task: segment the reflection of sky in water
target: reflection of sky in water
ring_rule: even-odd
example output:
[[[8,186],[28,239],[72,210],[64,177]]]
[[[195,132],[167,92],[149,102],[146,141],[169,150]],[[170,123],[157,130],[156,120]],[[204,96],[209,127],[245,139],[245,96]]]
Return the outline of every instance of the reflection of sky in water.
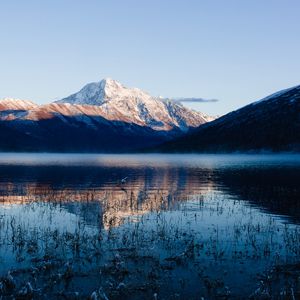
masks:
[[[30,255],[22,254],[22,259],[16,260],[18,254],[12,239],[12,221],[18,233],[23,234],[24,239],[36,236],[40,247],[40,255],[45,249],[45,235],[51,240],[54,232],[63,239],[67,233],[74,234],[79,232],[92,238],[100,232],[107,237],[112,231],[115,235],[114,247],[120,246],[124,237],[133,236],[138,232],[140,250],[163,259],[170,256],[174,256],[184,251],[183,240],[190,237],[200,248],[197,259],[209,275],[213,277],[217,271],[222,272],[226,269],[225,281],[230,285],[235,284],[238,291],[246,281],[250,285],[256,273],[264,271],[275,263],[294,262],[300,255],[295,249],[300,245],[298,224],[299,210],[296,203],[299,198],[299,187],[300,161],[299,156],[293,155],[273,156],[269,155],[257,156],[240,155],[236,156],[174,155],[170,156],[162,155],[67,155],[1,154],[0,159],[0,258],[1,266],[0,273],[5,273],[8,269],[22,267],[30,265]],[[108,252],[112,245],[103,243],[103,250]],[[129,176],[125,184],[120,183],[120,179]],[[68,249],[65,254],[67,258],[73,255]]]

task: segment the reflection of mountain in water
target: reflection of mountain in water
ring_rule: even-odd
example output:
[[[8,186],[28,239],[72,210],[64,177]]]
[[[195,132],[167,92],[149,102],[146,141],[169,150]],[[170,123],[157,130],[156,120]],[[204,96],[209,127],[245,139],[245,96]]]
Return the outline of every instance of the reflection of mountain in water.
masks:
[[[205,168],[178,166],[174,167],[164,165],[155,167],[123,166],[72,167],[52,166],[2,166],[0,170],[0,200],[3,204],[20,203],[31,201],[46,201],[59,203],[64,209],[81,217],[86,223],[105,227],[121,225],[127,217],[142,215],[151,211],[170,210],[178,209],[182,201],[188,200],[193,196],[201,196],[215,190],[232,195],[238,199],[244,200],[271,213],[289,216],[299,221],[300,213],[299,192],[298,180],[300,173],[300,169],[291,167],[283,169],[271,167],[265,167],[253,168],[249,167]],[[129,178],[123,185],[120,180],[125,177]]]
[[[127,217],[143,215],[147,212],[165,210],[173,210],[178,208],[181,201],[186,201],[192,196],[206,193],[212,189],[212,182],[209,178],[210,170],[202,170],[195,175],[188,169],[182,168],[105,168],[43,167],[8,167],[1,171],[7,171],[0,181],[0,200],[5,204],[17,203],[21,204],[31,201],[53,202],[58,203],[66,210],[82,217],[87,224],[102,225],[106,228],[110,226],[119,226]],[[120,179],[124,177],[128,174],[128,180],[122,184]]]

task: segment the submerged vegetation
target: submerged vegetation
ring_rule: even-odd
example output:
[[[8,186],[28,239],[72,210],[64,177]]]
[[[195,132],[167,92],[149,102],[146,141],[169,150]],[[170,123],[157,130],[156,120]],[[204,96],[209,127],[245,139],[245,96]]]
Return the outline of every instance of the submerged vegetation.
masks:
[[[48,180],[57,174],[38,171],[38,175],[24,172],[19,177],[7,175],[0,185],[0,294],[3,299],[152,299],[297,299],[300,295],[300,228],[295,220],[298,213],[295,206],[295,215],[287,215],[285,209],[280,216],[278,201],[288,201],[299,195],[299,188],[297,184],[298,166],[284,169],[268,166],[250,167],[243,164],[240,168],[224,167],[205,168],[186,166],[151,167],[135,166],[103,168],[99,178],[99,168],[80,168],[81,185],[73,180],[74,172],[64,171],[61,185],[55,185]],[[263,185],[257,184],[257,176],[250,177],[249,173],[259,173],[269,167],[273,178],[266,178]],[[288,184],[278,179],[293,174]],[[288,195],[289,199],[277,199],[278,189],[281,195]],[[117,178],[124,178],[124,173],[129,175],[125,183]],[[278,180],[283,184],[279,189]],[[268,187],[267,194],[264,187]]]

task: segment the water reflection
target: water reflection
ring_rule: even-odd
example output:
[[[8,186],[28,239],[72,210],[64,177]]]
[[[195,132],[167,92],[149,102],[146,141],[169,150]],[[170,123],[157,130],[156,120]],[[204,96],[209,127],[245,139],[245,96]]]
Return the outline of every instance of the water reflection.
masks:
[[[261,157],[241,156],[211,156],[206,157],[186,156],[122,156],[74,155],[64,161],[65,156],[49,155],[33,156],[28,154],[23,157],[9,155],[5,165],[0,165],[0,200],[3,205],[31,202],[44,201],[60,202],[64,207],[75,206],[74,202],[94,202],[103,215],[103,226],[121,224],[123,218],[131,214],[142,214],[152,211],[178,209],[180,202],[186,201],[195,195],[199,197],[214,191],[220,191],[235,197],[239,200],[244,200],[270,213],[291,217],[297,223],[299,219],[299,196],[300,160],[298,156],[265,156]],[[128,177],[125,183],[120,182],[123,177]],[[5,160],[0,155],[0,163]]]
[[[167,299],[173,299],[179,295],[192,298],[198,295],[216,298],[218,293],[225,297],[229,292],[238,297],[251,294],[256,288],[256,275],[276,265],[297,262],[300,248],[299,229],[299,196],[300,160],[298,156],[201,156],[191,155],[111,156],[85,155],[81,156],[31,155],[0,156],[0,273],[4,274],[11,269],[23,270],[22,276],[16,271],[20,285],[26,281],[35,282],[37,288],[50,297],[55,298],[62,287],[69,293],[80,290],[81,296],[87,296],[101,286],[111,298],[139,299],[142,294],[152,298],[156,292]],[[73,272],[70,287],[61,276],[58,284],[57,275],[71,272],[61,261],[72,263]],[[50,275],[55,277],[51,292],[40,287],[50,280]],[[103,281],[96,280],[99,268],[109,280]],[[29,268],[34,267],[40,275],[39,279],[33,276]],[[126,291],[119,291],[118,284],[126,282]],[[82,275],[88,279],[85,283],[86,290],[82,291]],[[51,264],[51,273],[44,272],[45,264]],[[6,290],[6,295],[17,292]]]

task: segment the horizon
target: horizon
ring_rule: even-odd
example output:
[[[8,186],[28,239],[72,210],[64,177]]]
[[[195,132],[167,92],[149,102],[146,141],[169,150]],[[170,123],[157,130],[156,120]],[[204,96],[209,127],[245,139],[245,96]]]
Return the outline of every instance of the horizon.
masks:
[[[85,84],[110,77],[129,87],[137,87],[155,96],[161,96],[169,98],[189,98],[218,99],[218,102],[200,103],[183,103],[188,107],[212,115],[222,115],[265,97],[273,93],[299,84],[298,73],[300,65],[298,58],[300,42],[295,39],[300,28],[297,18],[297,13],[300,3],[294,0],[284,2],[276,0],[266,3],[260,1],[242,2],[235,0],[223,2],[199,1],[191,0],[187,4],[180,1],[166,1],[162,3],[157,0],[148,3],[132,0],[122,3],[115,1],[88,1],[88,5],[79,1],[53,1],[41,5],[39,1],[31,0],[23,3],[12,1],[0,4],[0,14],[3,25],[0,31],[2,46],[0,88],[0,98],[10,97],[30,100],[38,104],[44,104],[63,98],[80,90]]]

